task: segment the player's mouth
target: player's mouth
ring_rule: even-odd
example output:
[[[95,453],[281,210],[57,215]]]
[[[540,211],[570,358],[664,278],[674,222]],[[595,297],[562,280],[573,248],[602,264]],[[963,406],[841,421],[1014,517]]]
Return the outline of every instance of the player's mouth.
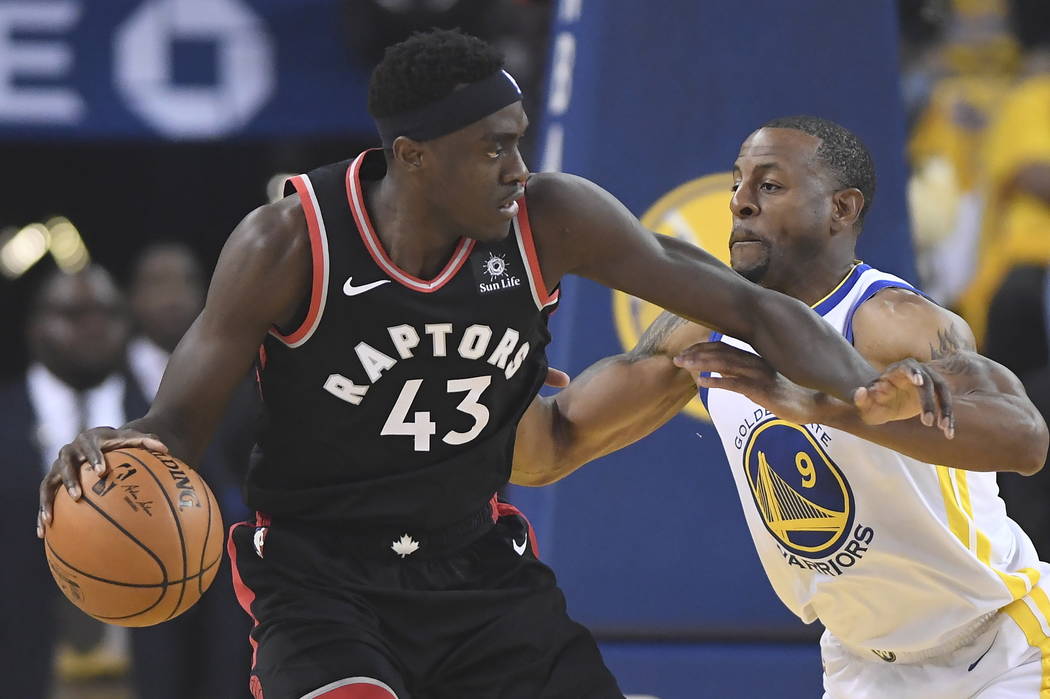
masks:
[[[739,240],[731,243],[730,249],[748,249],[754,246],[765,246],[766,244],[760,240]]]
[[[767,243],[757,236],[752,232],[748,230],[739,228],[732,231],[729,243],[730,250],[738,246],[743,246],[744,250],[755,244],[765,246]]]
[[[512,218],[517,215],[519,208],[518,200],[524,196],[524,188],[517,188],[511,196],[506,199],[500,204],[498,208],[501,214],[508,218]]]

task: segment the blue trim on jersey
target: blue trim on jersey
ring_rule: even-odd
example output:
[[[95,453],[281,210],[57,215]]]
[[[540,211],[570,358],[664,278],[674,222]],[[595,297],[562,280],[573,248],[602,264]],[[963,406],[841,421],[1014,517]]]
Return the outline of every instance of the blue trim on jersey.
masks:
[[[707,408],[707,398],[709,389],[705,388],[699,388],[699,397],[706,410]],[[714,332],[708,340],[710,342],[720,342],[724,334],[719,332]],[[700,373],[700,375],[705,377],[710,376],[711,372],[705,371]]]
[[[851,306],[846,317],[844,328],[844,338],[852,345],[854,341],[854,337],[852,321],[855,313],[861,305],[871,298],[880,291],[887,288],[901,288],[918,294],[932,301],[929,296],[913,286],[903,281],[888,279],[883,279],[872,283]]]
[[[838,305],[851,291],[859,280],[861,275],[872,268],[868,264],[860,263],[855,266],[845,281],[830,295],[813,308],[816,313],[822,316],[830,311]]]

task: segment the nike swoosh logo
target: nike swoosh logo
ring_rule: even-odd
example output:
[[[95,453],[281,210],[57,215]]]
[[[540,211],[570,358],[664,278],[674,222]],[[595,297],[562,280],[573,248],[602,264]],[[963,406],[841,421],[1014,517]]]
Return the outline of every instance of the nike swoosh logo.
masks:
[[[390,280],[381,280],[359,286],[352,286],[352,276],[346,280],[343,286],[343,292],[348,296],[354,296],[364,293],[377,287],[390,282]]]
[[[992,642],[986,651],[971,664],[970,664],[968,668],[968,672],[971,672],[977,665],[987,654],[991,649],[997,637],[997,633],[993,638]]]
[[[521,557],[525,552],[528,540],[528,535],[526,532],[524,539],[520,545],[512,539],[512,545],[516,553]]]

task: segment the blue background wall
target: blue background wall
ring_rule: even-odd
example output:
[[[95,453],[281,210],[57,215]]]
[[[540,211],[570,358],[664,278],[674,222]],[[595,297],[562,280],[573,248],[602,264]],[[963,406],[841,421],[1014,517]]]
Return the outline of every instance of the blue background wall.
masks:
[[[677,0],[642,5],[630,0],[562,0],[554,32],[548,107],[543,119],[543,165],[591,178],[613,193],[639,216],[670,190],[703,175],[728,171],[744,138],[767,119],[804,112],[834,119],[858,133],[874,153],[879,179],[878,201],[867,222],[860,252],[868,262],[909,278],[914,277],[904,199],[903,120],[898,89],[896,21],[892,3],[831,3],[826,0],[796,0],[788,4],[749,0],[726,3]],[[690,699],[702,696],[816,696],[820,688],[820,668],[814,628],[806,628],[777,601],[760,568],[717,436],[708,423],[681,415],[649,439],[593,464],[558,484],[544,489],[515,488],[511,495],[536,522],[542,555],[557,570],[574,615],[605,639],[678,639],[676,644],[613,642],[605,646],[609,662],[629,692],[657,694],[663,699]],[[615,329],[609,290],[573,277],[563,283],[562,306],[553,318],[552,364],[575,374],[600,357],[624,351]]]

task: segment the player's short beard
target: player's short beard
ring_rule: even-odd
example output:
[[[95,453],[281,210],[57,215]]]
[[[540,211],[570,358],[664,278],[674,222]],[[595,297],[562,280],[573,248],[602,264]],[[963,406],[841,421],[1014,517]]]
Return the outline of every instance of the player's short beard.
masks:
[[[768,271],[770,262],[768,256],[763,261],[744,269],[734,269],[739,275],[756,284],[760,284]]]

